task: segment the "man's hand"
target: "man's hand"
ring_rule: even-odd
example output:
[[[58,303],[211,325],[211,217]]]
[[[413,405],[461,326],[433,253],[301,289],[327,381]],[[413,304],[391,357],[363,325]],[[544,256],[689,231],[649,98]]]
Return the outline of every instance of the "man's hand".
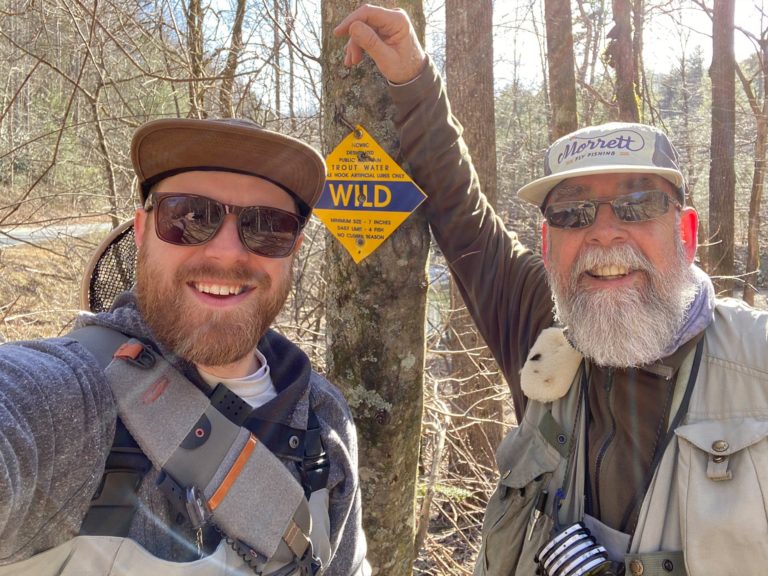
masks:
[[[350,40],[346,43],[344,65],[351,66],[361,63],[363,56],[363,52],[367,52],[386,79],[395,84],[404,84],[418,76],[424,68],[426,61],[426,55],[416,36],[414,29],[406,13],[400,9],[388,9],[370,5],[364,5],[349,14],[334,30],[334,36],[348,35]]]

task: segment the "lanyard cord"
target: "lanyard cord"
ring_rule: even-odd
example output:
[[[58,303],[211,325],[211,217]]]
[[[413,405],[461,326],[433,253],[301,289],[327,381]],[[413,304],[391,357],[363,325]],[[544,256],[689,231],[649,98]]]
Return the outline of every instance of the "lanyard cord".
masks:
[[[582,359],[579,369],[580,372],[579,381],[580,390],[578,392],[579,399],[577,403],[576,411],[571,432],[571,445],[569,453],[566,460],[566,469],[563,479],[563,483],[556,492],[553,505],[552,514],[555,530],[559,532],[561,526],[559,516],[559,512],[562,501],[566,498],[571,477],[572,469],[577,458],[576,448],[579,443],[575,440],[579,437],[577,429],[579,425],[582,407],[587,405],[586,398],[586,391],[587,375],[586,360]]]
[[[585,458],[584,477],[585,482],[584,489],[584,509],[585,513],[594,516],[593,508],[591,478],[589,471],[589,430],[591,418],[591,412],[589,404],[589,397],[588,393],[589,381],[589,377],[585,366],[582,376],[582,399],[585,409],[585,417],[584,434],[585,438],[584,447]],[[586,360],[583,362],[586,364]]]

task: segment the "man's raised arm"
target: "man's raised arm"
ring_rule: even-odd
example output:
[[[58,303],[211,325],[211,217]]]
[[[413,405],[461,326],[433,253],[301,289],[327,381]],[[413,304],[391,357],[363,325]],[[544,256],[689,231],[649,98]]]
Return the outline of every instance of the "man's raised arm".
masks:
[[[366,52],[390,84],[389,91],[397,110],[395,120],[400,133],[400,161],[407,162],[415,181],[429,197],[424,207],[434,235],[443,252],[475,322],[512,388],[516,407],[522,411],[524,400],[519,388],[519,371],[533,342],[541,331],[552,324],[552,303],[541,259],[522,246],[515,235],[508,232],[483,194],[467,148],[461,136],[463,128],[452,113],[443,82],[432,61],[425,53],[405,12],[366,5],[349,14],[334,31],[337,36],[349,35],[345,50],[345,65],[358,65]]]

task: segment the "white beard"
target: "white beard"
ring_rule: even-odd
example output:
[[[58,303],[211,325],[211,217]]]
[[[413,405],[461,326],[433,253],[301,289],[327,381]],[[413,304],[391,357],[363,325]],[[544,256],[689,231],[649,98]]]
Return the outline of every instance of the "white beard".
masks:
[[[624,368],[652,363],[663,357],[683,324],[688,309],[696,296],[697,284],[691,267],[686,261],[681,239],[676,240],[676,266],[666,275],[660,274],[645,257],[633,248],[625,245],[606,249],[590,247],[581,252],[569,275],[553,271],[548,273],[558,320],[567,327],[569,340],[582,353],[598,365]],[[646,281],[635,287],[600,289],[585,289],[579,281],[583,273],[598,266],[612,264],[627,266],[631,270],[637,270],[646,275]]]

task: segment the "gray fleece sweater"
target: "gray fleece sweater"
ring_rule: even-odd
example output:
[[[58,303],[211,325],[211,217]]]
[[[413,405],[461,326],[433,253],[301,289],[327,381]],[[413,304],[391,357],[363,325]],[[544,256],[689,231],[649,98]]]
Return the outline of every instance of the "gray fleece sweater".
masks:
[[[58,545],[77,535],[91,499],[98,486],[113,439],[117,414],[114,399],[96,359],[77,341],[66,337],[0,345],[0,565],[11,564]],[[278,396],[254,412],[259,418],[297,428],[306,428],[310,404],[320,423],[321,435],[331,463],[329,481],[332,560],[323,574],[345,576],[357,573],[365,559],[365,540],[361,525],[360,491],[358,483],[356,434],[348,406],[338,390],[311,369],[308,358],[295,345],[271,330],[258,345],[267,359]],[[150,470],[139,490],[140,505],[128,535],[162,560],[192,561],[192,531],[187,521],[173,512],[168,502],[155,485],[158,471]],[[134,337],[154,341],[136,306],[134,295],[127,293],[119,298],[111,312],[79,317],[79,325],[97,324],[110,327]],[[158,346],[163,355],[201,389],[209,391],[193,366]],[[205,535],[205,549],[212,551],[221,538],[211,529]],[[289,469],[296,475],[294,463],[285,462]]]

